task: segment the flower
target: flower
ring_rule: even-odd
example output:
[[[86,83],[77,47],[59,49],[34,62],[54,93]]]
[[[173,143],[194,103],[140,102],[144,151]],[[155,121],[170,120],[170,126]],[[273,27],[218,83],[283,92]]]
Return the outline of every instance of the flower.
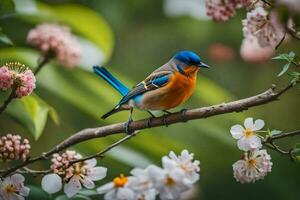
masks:
[[[255,120],[255,122],[253,122],[253,118],[246,118],[244,122],[244,124],[245,128],[240,125],[236,125],[232,126],[230,131],[232,136],[234,139],[238,139],[237,145],[240,150],[247,151],[255,149],[258,149],[262,147],[261,139],[256,135],[255,131],[257,131],[263,128],[264,126],[264,121],[260,119]]]
[[[2,180],[0,178],[0,198],[4,200],[25,200],[24,196],[25,197],[29,195],[30,188],[24,186],[24,184],[25,178],[20,174],[15,174],[10,177],[7,177]]]
[[[162,158],[163,169],[159,167],[153,165],[149,167],[148,172],[155,189],[158,191],[159,195],[162,200],[177,199],[179,198],[182,192],[186,191],[192,187],[192,182],[186,177],[186,173],[182,168],[178,167],[178,165],[175,161],[165,157]]]
[[[246,37],[242,42],[242,44],[240,50],[240,54],[243,59],[248,62],[261,62],[266,61],[271,59],[275,52],[275,50],[273,47],[269,46],[262,47],[260,46],[256,37]]]
[[[17,97],[21,98],[22,97],[27,96],[32,93],[32,92],[35,88],[36,87],[35,83],[36,81],[35,77],[33,73],[30,69],[26,69],[23,73],[19,74],[18,80],[19,79],[21,83],[19,87],[18,86],[15,92],[16,92]]]
[[[134,191],[130,188],[128,187],[128,183],[131,178],[129,177],[127,177],[122,174],[118,177],[115,177],[113,181],[106,184],[102,186],[97,188],[97,192],[101,194],[105,194],[104,197],[105,200],[133,200],[135,199],[135,195]]]
[[[67,151],[61,155],[55,154],[52,160],[53,163],[51,167],[54,173],[44,176],[42,180],[42,187],[46,192],[51,193],[55,193],[59,191],[62,187],[62,181],[64,184],[64,193],[70,198],[77,194],[81,189],[83,184],[83,186],[88,189],[91,189],[95,187],[95,185],[93,181],[97,181],[103,179],[107,173],[107,169],[103,167],[96,167],[97,162],[96,159],[92,159],[82,162],[78,162],[71,165],[70,166],[70,162],[75,160],[81,158],[80,154],[79,154],[74,151]],[[51,182],[51,184],[47,183]]]
[[[2,161],[16,160],[21,159],[25,160],[27,159],[30,152],[30,148],[29,141],[28,139],[22,139],[20,135],[6,134],[5,136],[1,136],[0,139],[0,159],[4,160]]]
[[[194,162],[194,155],[192,152],[191,154],[187,151],[189,150],[184,150],[180,153],[182,154],[178,156],[172,151],[169,153],[169,157],[165,156],[163,158],[163,162],[166,162],[168,159],[173,161],[176,163],[177,167],[181,168],[185,173],[188,180],[191,181],[191,185],[192,184],[199,180],[199,173],[200,169],[199,164],[200,166],[200,161],[196,160]]]
[[[238,182],[243,183],[253,183],[258,180],[262,179],[269,173],[267,172],[271,172],[272,164],[270,155],[268,154],[266,150],[253,150],[255,151],[245,152],[242,160],[239,160],[233,164],[233,169],[234,177]]]
[[[10,69],[6,66],[5,65],[1,67],[0,68],[0,89],[2,90],[6,90],[12,87],[13,83],[12,73]]]
[[[156,199],[157,191],[153,188],[153,184],[150,179],[148,171],[149,168],[147,167],[146,169],[142,169],[136,168],[131,171],[132,177],[130,177],[130,181],[128,183],[128,187],[132,189],[135,193],[135,199],[138,200],[154,200]]]
[[[28,33],[27,40],[28,43],[42,51],[45,55],[54,54],[60,63],[65,66],[72,68],[79,62],[80,52],[80,47],[75,37],[71,33],[69,28],[65,26],[57,24],[49,24],[45,23],[39,25],[33,29]]]
[[[259,44],[262,47],[270,46],[274,48],[278,45],[283,38],[285,34],[285,32],[284,28],[278,19],[278,15],[276,11],[272,11],[269,15],[268,13],[262,6],[258,6],[250,12],[247,13],[247,18],[243,20],[242,20],[244,36],[245,38],[252,37],[256,37]]]

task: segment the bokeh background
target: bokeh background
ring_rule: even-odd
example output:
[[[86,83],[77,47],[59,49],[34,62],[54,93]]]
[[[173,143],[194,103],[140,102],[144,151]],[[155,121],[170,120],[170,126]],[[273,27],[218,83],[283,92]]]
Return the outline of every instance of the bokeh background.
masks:
[[[228,23],[218,24],[208,19],[205,14],[204,0],[188,0],[183,5],[183,0],[156,1],[140,0],[109,0],[50,0],[44,1],[16,0],[16,10],[1,9],[0,25],[4,33],[10,37],[16,46],[0,44],[0,64],[10,61],[21,61],[34,69],[40,53],[26,44],[26,36],[29,30],[41,22],[60,22],[69,26],[80,41],[83,51],[80,65],[72,70],[64,68],[54,61],[49,64],[40,72],[34,96],[11,104],[6,113],[0,116],[0,133],[19,133],[31,140],[33,156],[49,149],[67,137],[84,128],[100,126],[126,120],[128,113],[120,113],[104,121],[99,117],[118,102],[120,95],[98,77],[91,72],[92,65],[103,64],[130,87],[140,81],[149,73],[170,59],[173,54],[180,50],[186,49],[195,51],[201,56],[202,60],[212,66],[209,70],[200,71],[197,89],[189,102],[174,111],[184,108],[193,108],[225,102],[254,95],[267,89],[274,83],[280,87],[288,83],[288,77],[276,78],[283,63],[276,61],[268,61],[257,63],[247,63],[240,58],[239,50],[243,36],[241,22],[246,13],[242,11]],[[300,173],[299,167],[287,158],[270,151],[273,162],[272,172],[264,179],[254,184],[240,184],[235,181],[232,174],[232,164],[240,158],[242,152],[237,149],[235,140],[231,138],[229,130],[232,125],[243,122],[246,117],[260,118],[265,120],[267,128],[289,131],[299,129],[300,119],[299,101],[300,91],[296,88],[281,97],[279,101],[253,108],[241,113],[235,113],[177,124],[167,127],[161,127],[143,131],[136,137],[109,152],[99,163],[109,168],[107,178],[99,182],[98,185],[104,184],[120,173],[128,174],[133,167],[144,167],[152,163],[160,165],[161,157],[172,150],[178,153],[185,148],[194,153],[196,158],[201,161],[201,177],[194,191],[192,199],[274,199],[299,199]],[[88,155],[94,153],[122,137],[122,135],[115,136],[88,141],[74,147],[84,155]],[[27,177],[33,192],[29,199],[63,199],[63,196],[49,196],[40,190],[40,178]],[[278,49],[277,53],[293,51],[299,56],[300,42],[291,39]],[[297,137],[281,142],[284,147],[296,143]],[[137,110],[134,114],[134,120],[149,116],[144,113]],[[46,168],[49,163],[45,162],[32,166],[38,169]],[[102,200],[102,196],[92,194],[89,198]],[[2,100],[8,93],[1,92]],[[6,167],[5,163],[0,163],[1,167]]]

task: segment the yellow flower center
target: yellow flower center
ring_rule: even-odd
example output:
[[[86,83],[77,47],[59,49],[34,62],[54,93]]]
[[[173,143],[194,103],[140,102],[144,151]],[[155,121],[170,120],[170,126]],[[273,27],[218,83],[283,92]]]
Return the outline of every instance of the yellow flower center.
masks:
[[[257,162],[255,161],[257,160],[251,159],[249,160],[248,161],[249,165],[253,167],[255,167]]]
[[[7,185],[6,185],[5,189],[4,187],[5,192],[9,194],[14,193],[17,191],[15,187],[11,184]]]
[[[169,175],[166,179],[166,184],[167,186],[171,186],[175,185],[176,181],[175,183],[174,179],[172,179]]]
[[[253,135],[254,135],[254,133],[252,129],[248,128],[247,127],[244,131],[244,135],[247,137],[249,137]]]
[[[122,174],[118,177],[114,178],[113,182],[114,184],[114,186],[115,188],[124,187],[128,181],[128,178]]]

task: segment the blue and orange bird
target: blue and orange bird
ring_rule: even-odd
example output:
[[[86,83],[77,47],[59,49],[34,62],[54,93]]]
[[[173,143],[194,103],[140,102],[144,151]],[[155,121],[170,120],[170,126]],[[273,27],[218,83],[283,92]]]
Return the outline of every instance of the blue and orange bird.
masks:
[[[95,73],[101,77],[118,91],[123,97],[113,109],[102,116],[102,120],[120,111],[126,110],[130,110],[129,120],[126,124],[126,132],[129,133],[129,125],[132,121],[132,114],[134,107],[149,112],[152,117],[151,111],[159,110],[170,113],[166,110],[174,108],[183,103],[190,98],[196,86],[197,74],[200,68],[210,68],[207,64],[203,63],[199,56],[195,53],[191,51],[180,51],[165,64],[154,71],[144,80],[131,89],[127,87],[111,74],[106,68],[95,66],[93,68]]]

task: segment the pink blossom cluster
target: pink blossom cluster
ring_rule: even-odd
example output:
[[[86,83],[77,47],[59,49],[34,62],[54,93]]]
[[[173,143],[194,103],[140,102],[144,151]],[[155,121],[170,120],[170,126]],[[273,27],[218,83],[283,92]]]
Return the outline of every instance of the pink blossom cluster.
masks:
[[[227,21],[236,14],[236,10],[240,8],[246,7],[246,8],[251,5],[251,0],[206,0],[207,15],[211,17],[212,17],[213,20],[219,22],[225,22]]]
[[[27,139],[22,139],[20,135],[6,134],[5,136],[1,136],[0,139],[0,157],[3,161],[16,160],[21,159],[26,160],[27,157],[28,159],[28,154],[29,156],[31,146],[29,144],[29,140]]]
[[[32,93],[36,86],[35,84],[36,80],[34,75],[32,71],[27,67],[25,65],[18,62],[10,62],[1,67],[0,68],[0,89],[3,90],[11,89],[15,89],[15,92],[16,96],[20,98],[28,95]]]
[[[71,33],[69,28],[65,26],[57,24],[41,24],[36,27],[30,31],[27,37],[27,42],[31,45],[37,48],[43,52],[47,55],[54,54],[60,63],[65,66],[72,68],[79,62],[80,52],[80,47],[76,39]]]
[[[66,169],[68,171],[70,161],[73,161],[79,159],[81,157],[79,153],[78,155],[75,151],[68,150],[66,151],[60,155],[61,154],[54,154],[52,159],[51,162],[52,162],[51,169],[52,169],[54,173],[60,174],[65,172]]]

